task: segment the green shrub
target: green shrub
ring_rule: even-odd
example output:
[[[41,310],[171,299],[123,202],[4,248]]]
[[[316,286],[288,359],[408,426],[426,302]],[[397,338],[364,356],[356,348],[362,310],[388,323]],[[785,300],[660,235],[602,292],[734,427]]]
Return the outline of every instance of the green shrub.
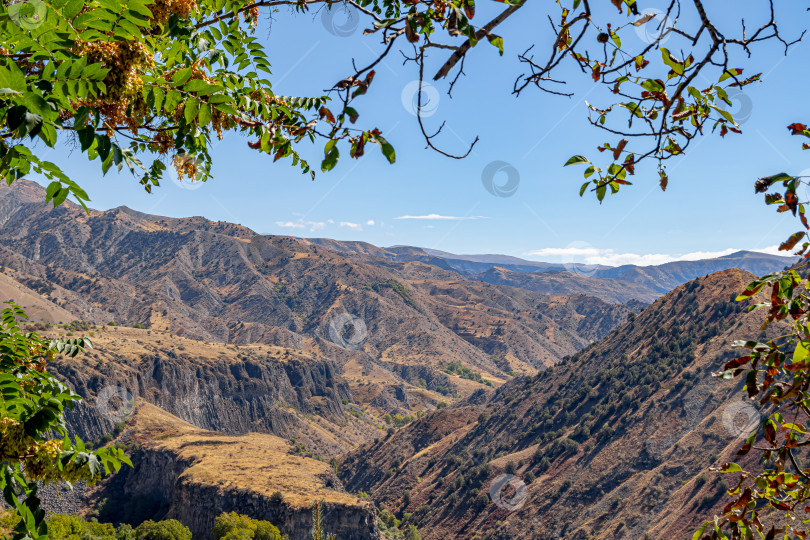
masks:
[[[176,520],[172,519],[157,522],[149,520],[142,523],[136,528],[135,532],[137,540],[191,540],[192,535],[189,529]]]
[[[417,527],[413,525],[409,525],[404,534],[404,540],[421,540],[421,536],[418,531]]]
[[[215,540],[236,540],[240,538],[259,540],[281,540],[281,535],[279,529],[267,521],[253,519],[247,516],[238,514],[234,512],[222,514],[216,518],[212,533]]]

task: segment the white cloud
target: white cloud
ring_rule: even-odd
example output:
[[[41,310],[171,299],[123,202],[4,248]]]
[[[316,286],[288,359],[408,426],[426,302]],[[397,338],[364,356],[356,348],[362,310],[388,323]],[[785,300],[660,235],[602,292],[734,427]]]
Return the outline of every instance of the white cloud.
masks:
[[[362,225],[358,223],[348,222],[340,222],[339,225],[341,227],[345,227],[354,230],[358,231],[362,231]]]
[[[284,222],[280,221],[275,222],[276,226],[284,228],[307,229],[312,232],[326,228],[326,224],[322,222],[304,221],[299,219],[297,222],[289,221]]]
[[[673,254],[655,253],[642,254],[617,252],[611,249],[605,249],[582,245],[573,247],[557,248],[545,248],[528,252],[523,254],[544,262],[559,263],[575,263],[589,265],[620,266],[625,265],[650,266],[663,264],[676,261],[692,261],[722,257],[741,250],[731,248],[720,251],[698,251],[677,255]],[[785,255],[785,252],[778,252],[778,245],[765,248],[750,250],[775,255]]]
[[[779,249],[779,245],[770,246],[760,249],[753,249],[752,251],[769,254],[771,255],[790,256],[791,252],[781,251]]]
[[[449,216],[437,214],[433,213],[433,214],[415,216],[409,215],[405,215],[393,218],[399,220],[466,220],[487,219],[486,216]]]
[[[286,222],[280,222],[280,221],[275,223],[277,226],[285,228],[305,228],[306,226],[302,223],[297,223],[288,221]]]
[[[375,221],[373,220],[368,220],[366,223],[367,226],[373,226],[375,225]]]

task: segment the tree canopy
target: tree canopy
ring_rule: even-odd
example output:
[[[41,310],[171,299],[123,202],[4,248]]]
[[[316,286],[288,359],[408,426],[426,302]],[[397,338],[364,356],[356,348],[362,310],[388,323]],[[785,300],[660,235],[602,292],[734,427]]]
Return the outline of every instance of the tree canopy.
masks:
[[[123,463],[131,464],[123,451],[113,446],[90,451],[78,437],[71,441],[65,425],[64,413],[82,399],[46,370],[47,365],[56,355],[75,356],[91,345],[88,339],[48,340],[33,332],[24,332],[19,323],[27,318],[20,306],[12,304],[0,312],[0,465],[0,484],[6,504],[14,510],[20,519],[15,528],[14,539],[35,538],[48,534],[44,510],[40,508],[40,500],[37,494],[40,483],[66,482],[70,484],[81,481],[91,485],[97,482],[103,475],[118,471]]]

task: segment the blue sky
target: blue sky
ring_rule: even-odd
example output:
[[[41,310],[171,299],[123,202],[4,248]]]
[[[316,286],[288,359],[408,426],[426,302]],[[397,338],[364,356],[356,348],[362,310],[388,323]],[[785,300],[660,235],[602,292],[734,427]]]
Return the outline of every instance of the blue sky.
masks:
[[[810,165],[797,137],[790,137],[786,125],[796,121],[805,122],[806,104],[806,76],[795,73],[810,64],[810,51],[805,40],[784,59],[778,46],[764,45],[747,65],[745,75],[765,71],[765,83],[747,86],[740,115],[744,135],[708,136],[695,142],[685,157],[669,163],[670,181],[666,194],[658,189],[654,168],[646,168],[633,178],[634,186],[600,204],[592,197],[579,198],[582,167],[561,167],[572,154],[596,155],[595,146],[611,138],[587,125],[585,99],[597,105],[609,104],[611,98],[579,72],[566,71],[574,98],[557,97],[529,89],[518,98],[511,94],[514,79],[522,70],[515,57],[535,42],[538,56],[548,49],[547,23],[540,2],[498,28],[505,41],[505,55],[499,58],[496,49],[483,42],[472,51],[452,99],[446,95],[447,81],[436,83],[426,120],[428,130],[448,122],[438,143],[448,151],[461,152],[476,135],[481,139],[468,159],[452,160],[426,149],[411,108],[416,73],[413,65],[402,65],[402,55],[394,50],[379,68],[369,94],[357,102],[361,125],[380,128],[397,150],[397,163],[390,166],[376,150],[359,161],[344,155],[335,170],[311,180],[286,164],[250,150],[242,137],[227,138],[213,149],[214,179],[193,189],[168,180],[148,196],[127,172],[102,177],[98,165],[63,148],[51,152],[47,160],[67,159],[67,171],[89,192],[94,208],[105,209],[123,205],[145,212],[176,217],[194,215],[239,223],[260,233],[359,240],[383,246],[410,244],[459,253],[500,253],[541,260],[559,260],[574,256],[605,264],[650,264],[735,250],[771,248],[797,229],[793,218],[777,214],[752,192],[755,178],[781,171],[798,174]],[[362,36],[365,20],[357,27],[340,12],[331,19],[316,12],[294,15],[280,10],[271,26],[265,19],[258,31],[273,64],[275,93],[317,95],[348,74],[352,57],[363,66],[381,49],[376,35]],[[511,196],[495,196],[484,188],[481,175],[492,162],[507,164],[518,187]],[[804,9],[780,4],[784,32],[789,38],[799,33],[810,17]],[[503,6],[492,2],[479,5],[478,24]],[[644,47],[642,36],[632,34],[625,38],[625,47]],[[434,68],[446,60],[446,51],[431,51],[430,61]],[[761,3],[748,0],[734,5],[742,13]],[[320,151],[316,146],[305,151],[312,163],[319,163]],[[646,2],[641,7],[654,9],[664,2]],[[726,16],[722,20],[737,27],[739,19]],[[507,182],[506,173],[500,173],[495,184]],[[751,10],[751,27],[760,13]]]

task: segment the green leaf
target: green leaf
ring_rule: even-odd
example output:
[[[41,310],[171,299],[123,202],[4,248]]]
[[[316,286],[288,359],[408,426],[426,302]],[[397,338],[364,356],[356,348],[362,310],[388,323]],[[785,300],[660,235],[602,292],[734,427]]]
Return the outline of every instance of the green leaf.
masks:
[[[502,37],[492,34],[488,38],[489,42],[499,50],[499,55],[502,56],[504,52],[503,44],[504,45]]]
[[[674,58],[671,54],[668,49],[662,47],[661,50],[663,62],[672,69],[673,72],[678,75],[683,75],[684,73],[685,67],[684,63]]]
[[[187,100],[184,107],[184,118],[187,124],[191,124],[194,120],[199,112],[199,107],[200,101],[197,97],[192,97]]]
[[[702,526],[692,535],[692,540],[700,540],[702,537],[706,529],[711,522],[706,522],[702,524]]]
[[[184,90],[187,92],[195,93],[202,96],[215,93],[215,92],[223,90],[223,87],[218,85],[212,85],[200,79],[192,79],[184,86]]]
[[[643,117],[643,111],[636,102],[627,102],[625,103],[620,103],[619,105],[629,110],[633,114],[637,117]]]
[[[718,80],[718,82],[722,82],[732,77],[737,77],[743,73],[743,68],[730,68],[724,72]]]
[[[26,80],[24,75],[15,62],[5,62],[0,65],[0,87],[9,89],[14,92],[19,93],[25,92],[27,88]]]
[[[800,363],[805,361],[810,353],[804,342],[798,342],[796,345],[793,357],[793,363]]]
[[[232,106],[226,103],[219,103],[215,105],[216,109],[226,114],[230,114],[235,115],[239,112]]]
[[[200,126],[204,126],[208,124],[211,119],[211,109],[209,104],[204,102],[200,104],[199,111],[198,120]]]
[[[579,155],[574,155],[563,165],[566,166],[576,164],[592,163],[588,160],[588,159],[583,156]]]
[[[729,462],[719,467],[713,467],[710,469],[714,472],[725,473],[730,473],[741,472],[744,470],[738,464],[733,462]]]
[[[395,161],[395,151],[392,145],[384,138],[380,135],[375,135],[375,140],[379,145],[383,154],[389,162],[389,163],[393,164]]]
[[[185,84],[190,78],[193,70],[189,67],[189,68],[182,69],[176,72],[172,78],[172,84],[175,86],[181,86]]]

